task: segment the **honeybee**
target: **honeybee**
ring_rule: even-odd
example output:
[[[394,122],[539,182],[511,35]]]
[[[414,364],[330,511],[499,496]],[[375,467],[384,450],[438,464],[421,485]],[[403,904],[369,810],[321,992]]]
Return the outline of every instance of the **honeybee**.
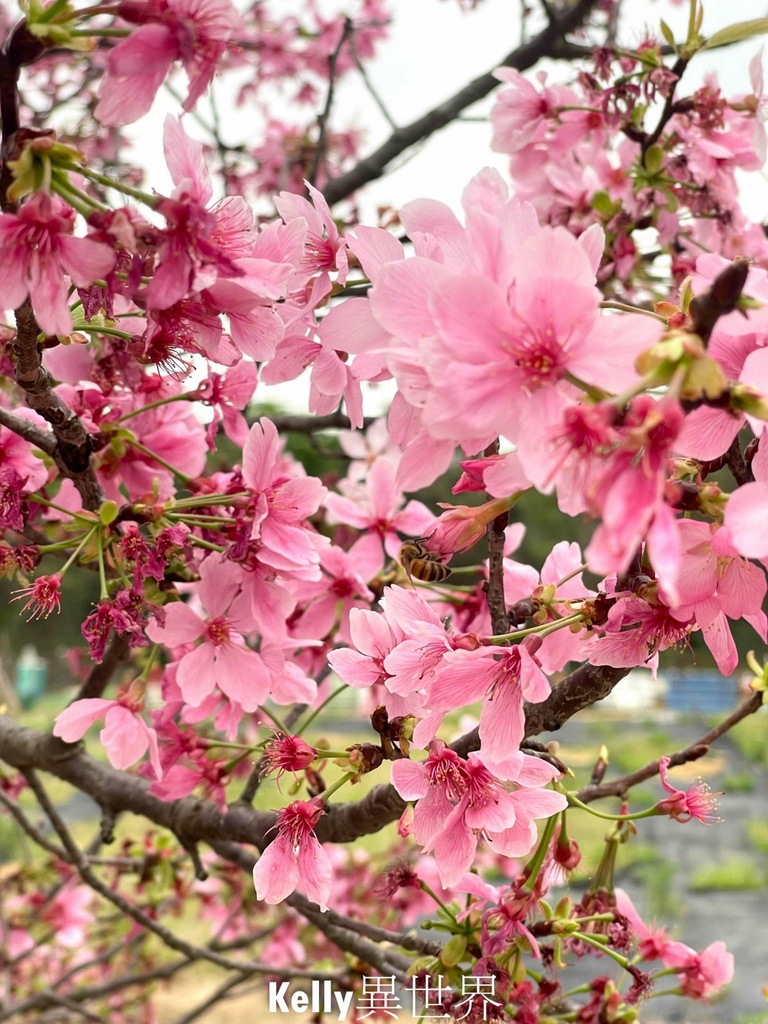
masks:
[[[443,582],[451,573],[451,569],[441,561],[441,556],[427,548],[422,539],[411,539],[404,542],[401,547],[399,555],[400,564],[411,582],[415,579],[424,582]]]

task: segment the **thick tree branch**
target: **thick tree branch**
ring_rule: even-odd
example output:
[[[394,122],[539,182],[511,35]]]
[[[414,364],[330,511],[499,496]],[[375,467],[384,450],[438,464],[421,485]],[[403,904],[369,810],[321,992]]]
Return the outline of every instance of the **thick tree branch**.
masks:
[[[364,185],[382,176],[393,161],[405,151],[455,120],[462,111],[487,96],[499,84],[492,71],[476,78],[443,103],[415,121],[394,131],[385,143],[349,171],[329,181],[323,189],[327,201],[332,205],[346,198]],[[522,71],[531,67],[543,58],[553,56],[564,36],[581,26],[589,15],[598,5],[598,0],[578,0],[568,10],[548,24],[539,34],[510,53],[494,66],[510,67]]]
[[[213,802],[190,797],[172,801],[162,800],[152,795],[145,780],[96,761],[77,746],[67,745],[54,737],[20,725],[7,716],[0,716],[0,758],[18,769],[34,768],[53,774],[90,796],[104,809],[115,812],[129,811],[146,818],[177,835],[187,846],[201,841],[213,846],[218,842],[248,843],[260,849],[269,840],[267,836],[275,822],[275,813],[258,811],[237,802],[222,813]],[[628,670],[599,666],[582,665],[554,687],[550,697],[540,704],[526,706],[526,736],[557,729],[573,715],[607,696]],[[318,823],[316,833],[321,842],[351,842],[365,835],[376,833],[385,825],[399,818],[407,805],[391,785],[378,785],[358,801],[332,805]],[[454,749],[463,756],[480,746],[475,729],[454,744]]]
[[[0,406],[0,424],[18,435],[38,449],[51,456],[55,455],[57,446],[56,439],[53,433],[48,431]]]
[[[95,511],[101,506],[104,496],[91,465],[92,442],[90,436],[77,415],[53,390],[50,377],[42,365],[38,341],[39,329],[30,302],[28,298],[16,311],[17,337],[14,346],[16,365],[15,377],[18,385],[25,391],[27,404],[50,423],[57,443],[52,454],[61,472],[72,480],[81,495],[84,509]]]

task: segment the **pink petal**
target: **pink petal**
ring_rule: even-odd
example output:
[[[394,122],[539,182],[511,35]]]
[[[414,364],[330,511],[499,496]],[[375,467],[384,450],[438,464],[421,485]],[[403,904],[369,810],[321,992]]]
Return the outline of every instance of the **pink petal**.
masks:
[[[177,672],[177,682],[186,703],[193,707],[199,706],[203,701],[214,689],[216,682],[214,670],[215,648],[212,643],[205,642],[184,656],[180,661]]]
[[[332,864],[328,855],[314,835],[310,835],[301,844],[298,855],[298,865],[300,877],[299,884],[305,895],[319,905],[322,912],[328,911],[328,900],[330,899],[333,876]]]
[[[282,903],[296,888],[300,882],[300,874],[296,857],[291,849],[287,837],[279,836],[261,853],[253,871],[253,879],[258,899],[272,905]]]
[[[419,800],[426,796],[429,789],[429,785],[423,765],[407,759],[393,761],[391,769],[391,783],[404,800],[411,801]]]
[[[234,643],[226,643],[216,649],[214,673],[217,685],[230,699],[237,702],[247,712],[255,711],[269,697],[270,677],[259,654]]]
[[[107,712],[104,727],[100,734],[100,740],[106,751],[110,762],[114,768],[125,769],[136,763],[146,752],[149,742],[146,724],[128,709],[119,705],[116,705]]]
[[[115,706],[115,701],[101,698],[89,698],[76,701],[57,716],[53,730],[53,734],[68,743],[73,743],[82,738],[93,723],[104,716],[107,710]]]
[[[165,624],[162,626],[153,618],[146,627],[146,635],[155,643],[162,643],[166,646],[172,648],[179,645],[192,642],[203,634],[205,627],[204,620],[183,602],[175,602],[165,606]]]

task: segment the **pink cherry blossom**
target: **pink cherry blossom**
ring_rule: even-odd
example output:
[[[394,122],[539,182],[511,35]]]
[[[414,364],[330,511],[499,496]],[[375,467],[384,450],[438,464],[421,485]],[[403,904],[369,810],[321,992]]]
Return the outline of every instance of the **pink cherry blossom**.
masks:
[[[165,625],[160,625],[156,620],[147,625],[147,634],[152,641],[173,648],[202,639],[202,643],[183,654],[178,668],[177,681],[185,701],[193,707],[200,705],[216,686],[231,700],[236,702],[246,711],[255,711],[269,694],[270,678],[261,656],[246,645],[244,635],[256,629],[248,596],[240,590],[241,569],[218,556],[209,556],[200,566],[201,581],[197,589],[200,600],[208,614],[200,615],[182,601],[165,606]]]
[[[718,993],[722,987],[732,982],[734,971],[734,956],[727,952],[725,945],[722,941],[711,943],[701,954],[680,942],[669,942],[663,956],[664,966],[677,968],[681,992],[690,998],[699,999],[709,999]]]
[[[36,619],[47,618],[53,612],[60,612],[60,599],[61,577],[58,573],[48,576],[38,576],[29,586],[13,592],[18,596],[12,597],[12,601],[27,599],[26,603],[21,610],[22,614],[30,609],[29,621]]]
[[[495,648],[483,647],[476,650],[456,650],[445,653],[435,679],[428,688],[425,705],[433,711],[432,715],[418,724],[413,741],[422,746],[431,739],[446,713],[482,699],[479,729],[483,762],[500,778],[509,778],[511,760],[518,750],[525,728],[524,701],[541,702],[550,694],[550,686],[528,644],[523,643],[510,648]]]
[[[392,783],[404,799],[417,801],[414,819],[414,836],[427,852],[434,852],[442,885],[446,887],[455,885],[473,864],[479,836],[483,836],[490,846],[506,856],[521,856],[529,852],[536,840],[536,831],[531,821],[537,817],[548,817],[567,806],[567,801],[563,794],[539,790],[508,792],[476,755],[471,754],[465,762],[440,740],[432,740],[426,761],[420,764],[406,760],[394,761],[392,768]],[[547,772],[547,782],[553,774]]]
[[[264,417],[251,428],[243,453],[243,480],[256,497],[252,533],[252,538],[261,542],[260,559],[279,570],[304,570],[319,564],[319,549],[324,540],[305,527],[305,520],[316,512],[327,490],[314,478],[287,473],[281,459],[282,444],[273,423]]]
[[[117,701],[100,698],[89,698],[76,701],[58,715],[52,733],[68,743],[73,743],[82,738],[93,723],[104,718],[104,727],[100,734],[100,740],[106,751],[110,762],[114,768],[125,769],[136,763],[149,750],[150,762],[157,778],[161,779],[163,774],[160,759],[156,729],[147,726],[141,715],[144,701],[134,697],[129,690],[118,695]]]
[[[712,813],[717,809],[716,797],[723,794],[712,794],[709,787],[699,779],[692,782],[687,791],[678,790],[669,783],[668,775],[669,757],[661,757],[659,764],[659,772],[662,784],[670,795],[657,804],[658,813],[668,814],[677,821],[684,823],[694,818],[706,825],[716,824],[721,820]]]
[[[322,911],[327,911],[331,893],[332,867],[330,859],[314,834],[314,829],[320,817],[324,812],[320,800],[296,801],[277,813],[277,836],[261,854],[253,870],[253,877],[258,899],[270,904],[280,904],[299,886],[306,896],[317,903]]]
[[[393,559],[398,556],[402,541],[398,534],[414,537],[421,537],[435,521],[434,515],[420,502],[413,500],[400,507],[403,503],[403,496],[396,484],[396,470],[394,465],[385,458],[375,460],[368,474],[364,493],[358,495],[358,500],[331,493],[325,499],[325,506],[336,520],[368,531],[380,539],[386,554]]]
[[[86,287],[96,279],[105,277],[114,267],[115,253],[100,242],[72,236],[75,217],[74,210],[41,191],[31,196],[21,207],[18,214],[0,213],[0,306],[5,309],[17,309],[29,295],[40,329],[47,335],[68,335],[72,329],[72,319],[68,307],[66,274],[77,286]]]
[[[117,5],[121,17],[141,26],[110,51],[95,116],[102,124],[112,126],[130,124],[148,112],[158,91],[176,60],[180,60],[189,78],[189,90],[184,106],[184,110],[191,110],[208,87],[229,40],[240,23],[239,14],[228,0],[153,0],[140,4],[126,0]]]

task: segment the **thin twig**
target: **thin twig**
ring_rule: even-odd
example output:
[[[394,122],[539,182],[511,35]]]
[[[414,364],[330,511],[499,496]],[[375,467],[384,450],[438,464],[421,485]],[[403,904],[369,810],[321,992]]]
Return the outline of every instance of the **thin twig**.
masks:
[[[763,692],[757,692],[722,722],[692,744],[670,755],[670,766],[675,767],[698,759],[707,754],[712,743],[723,735],[745,718],[757,712],[763,706]],[[588,785],[578,792],[578,799],[584,803],[610,796],[623,796],[632,787],[658,774],[660,763],[658,759],[637,770],[611,782],[598,785]]]
[[[350,40],[350,51],[358,71],[371,97],[382,115],[392,130],[396,131],[398,127],[395,121],[394,121],[382,99],[373,85],[371,80],[357,50],[354,33]]]
[[[52,842],[38,829],[29,820],[21,807],[0,789],[0,802],[13,817],[22,830],[36,845],[45,850],[61,861],[68,862],[68,857],[64,849]]]
[[[580,27],[598,3],[598,0],[579,0],[528,42],[520,45],[500,61],[495,63],[493,69],[473,80],[448,99],[415,121],[399,128],[376,150],[361,160],[347,172],[327,182],[323,189],[326,200],[332,205],[341,201],[366,184],[382,176],[394,160],[404,152],[452,122],[464,110],[492,92],[499,84],[493,73],[499,66],[515,68],[520,71],[530,68],[543,58],[554,54],[558,45],[566,34]]]
[[[338,60],[345,43],[353,31],[353,21],[346,16],[341,35],[336,46],[329,56],[328,61],[328,87],[325,105],[317,120],[318,136],[316,145],[308,178],[313,185],[317,186],[319,173],[326,160],[327,133],[328,123],[333,103],[336,81],[336,72]]]

